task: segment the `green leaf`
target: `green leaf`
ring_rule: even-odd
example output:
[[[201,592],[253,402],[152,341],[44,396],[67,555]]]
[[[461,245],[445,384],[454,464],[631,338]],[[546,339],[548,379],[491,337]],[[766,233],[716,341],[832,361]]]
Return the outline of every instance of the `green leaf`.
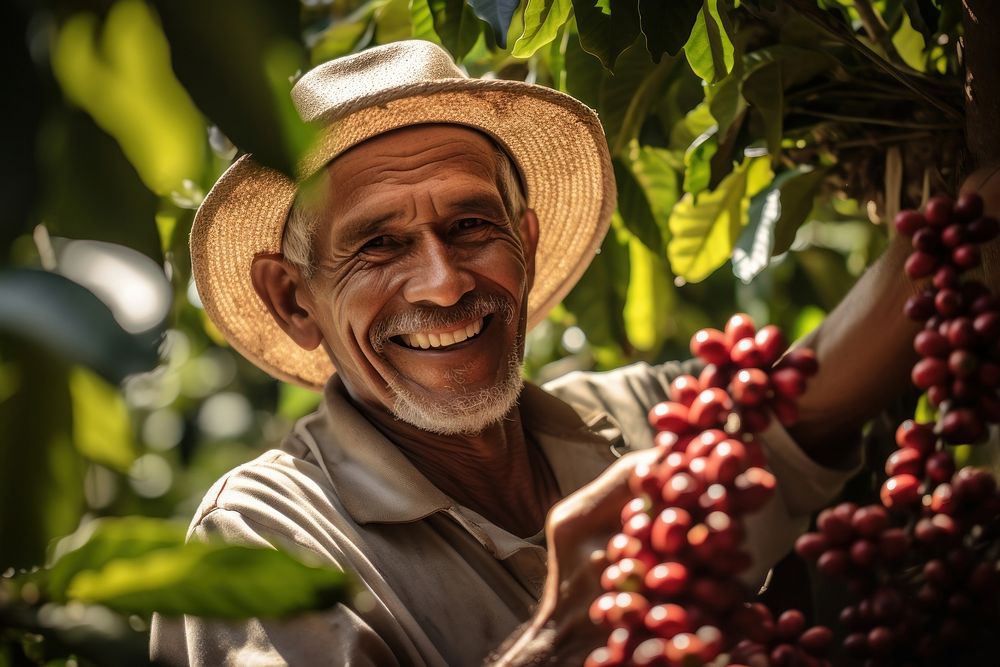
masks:
[[[640,31],[639,25],[638,0],[573,0],[573,4],[580,41],[583,49],[599,58],[606,69],[614,70],[617,57],[634,42]]]
[[[147,187],[161,195],[181,188],[184,179],[198,181],[203,167],[205,147],[203,121],[192,101],[171,70],[169,46],[148,5],[137,0],[123,0],[112,5],[101,27],[95,14],[76,13],[65,20],[55,38],[52,51],[52,70],[67,97],[90,114],[99,126],[115,138]]]
[[[655,351],[672,330],[673,324],[672,318],[675,302],[675,293],[662,252],[654,252],[638,238],[634,237],[629,240],[629,262],[630,270],[627,294],[623,315],[629,341],[640,351]]]
[[[185,614],[214,618],[279,617],[302,611],[329,607],[345,597],[346,579],[342,571],[309,566],[280,551],[219,544],[190,543],[180,546],[163,548],[132,558],[112,560],[99,570],[84,570],[72,578],[67,591],[69,599],[104,605],[120,613],[146,615],[155,611],[171,616]]]
[[[747,158],[713,191],[701,194],[696,204],[692,194],[686,194],[674,208],[669,223],[672,238],[668,246],[668,256],[673,273],[689,282],[699,282],[707,277],[728,259],[746,221],[749,198],[770,181],[771,173],[767,157]]]
[[[678,61],[672,58],[666,59],[654,66],[647,52],[637,42],[624,51],[620,57],[614,73],[602,70],[598,110],[613,156],[622,154],[630,142],[638,137],[642,125],[651,110],[664,95],[664,84],[675,70]]]
[[[717,126],[713,126],[695,139],[684,155],[684,162],[685,166],[683,190],[695,197],[710,186],[712,173],[712,159],[715,155],[719,146],[718,141]]]
[[[649,146],[637,147],[631,158],[631,169],[636,179],[643,189],[660,233],[664,248],[670,237],[669,226],[670,214],[679,197],[677,172],[674,167],[669,151],[665,149]]]
[[[809,334],[821,325],[825,319],[827,314],[825,311],[817,306],[809,304],[804,306],[798,313],[792,326],[790,340],[799,340]]]
[[[900,26],[892,36],[892,42],[898,54],[907,65],[915,70],[922,72],[926,71],[926,56],[925,51],[926,47],[925,38],[911,23],[909,14],[905,12],[901,14]]]
[[[83,468],[71,438],[71,409],[66,364],[55,355],[37,344],[31,334],[25,337],[0,335],[0,352],[5,361],[6,394],[0,402],[0,568],[33,566],[42,562],[49,541],[72,530],[78,524],[83,508]],[[6,307],[0,302],[0,314],[6,313]],[[87,333],[77,332],[76,337],[85,337]]]
[[[288,383],[279,383],[279,396],[276,414],[292,422],[315,410],[322,400],[322,394]]]
[[[662,256],[665,251],[661,234],[644,191],[627,165],[619,158],[614,158],[613,165],[618,193],[618,210],[625,227],[652,252],[657,256]]]
[[[129,414],[121,393],[114,387],[95,374],[81,367],[75,367],[70,371],[69,384],[73,407],[73,440],[78,451],[87,459],[126,473],[136,457]]]
[[[298,4],[270,2],[266,0],[153,0],[170,45],[174,71],[199,108],[240,148],[254,154],[256,161],[294,177],[298,158],[308,147],[313,132],[298,117],[289,94],[295,74],[308,68],[308,59],[301,43]]]
[[[462,0],[414,0],[413,7],[419,2],[423,2],[427,4],[433,17],[434,30],[440,38],[442,45],[455,57],[456,61],[460,61],[466,56],[476,43],[481,33],[482,25],[470,7]]]
[[[806,220],[814,205],[814,200],[827,173],[826,169],[810,169],[801,167],[785,173],[791,175],[779,182],[781,209],[781,216],[776,225],[774,235],[775,239],[773,254],[780,254],[788,251],[794,241],[797,230]]]
[[[524,29],[521,35],[516,41],[512,50],[512,55],[521,58],[531,57],[536,51],[552,41],[558,33],[560,28],[569,20],[573,0],[528,0],[523,12]]]
[[[703,4],[684,48],[687,59],[693,71],[701,78],[710,83],[718,82],[729,73],[734,63],[734,49],[719,11],[718,0],[704,0]]]
[[[412,37],[416,39],[420,39],[432,42],[441,46],[441,39],[436,32],[434,26],[434,17],[428,4],[428,0],[409,0],[410,13],[411,17]]]
[[[597,58],[583,50],[578,40],[570,39],[567,44],[565,54],[565,91],[591,108],[598,108],[601,87],[605,71]]]
[[[581,279],[563,301],[564,307],[575,316],[577,323],[585,333],[592,345],[599,346],[629,347],[629,343],[622,314],[626,301],[630,268],[629,263],[628,234],[619,234],[622,224],[616,212],[612,222],[613,227],[604,240],[599,253],[591,263]]]
[[[85,571],[98,571],[113,560],[132,559],[160,549],[180,547],[184,544],[186,529],[181,523],[137,516],[106,518],[91,521],[56,544],[51,566],[44,572],[43,579],[48,595],[61,603],[68,599],[68,588],[74,577]]]
[[[466,0],[477,16],[488,24],[492,28],[497,44],[505,50],[507,43],[507,33],[513,16],[519,4],[519,0]]]
[[[688,39],[702,5],[702,0],[639,0],[640,28],[645,37],[646,47],[655,62],[659,62],[664,52],[674,56],[681,50]]]
[[[0,330],[21,336],[47,348],[61,358],[88,366],[113,383],[120,383],[127,375],[150,370],[156,365],[158,357],[152,345],[138,337],[127,334],[115,321],[109,309],[92,292],[59,275],[34,269],[17,269],[0,272]]]

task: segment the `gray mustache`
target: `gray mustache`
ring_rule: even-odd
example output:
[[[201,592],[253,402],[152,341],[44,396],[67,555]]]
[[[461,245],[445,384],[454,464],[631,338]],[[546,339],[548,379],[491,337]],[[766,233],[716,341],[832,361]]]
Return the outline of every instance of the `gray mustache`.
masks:
[[[514,305],[508,299],[495,295],[485,295],[478,294],[465,296],[456,305],[440,308],[417,308],[392,315],[376,323],[371,329],[370,340],[375,352],[380,353],[390,338],[403,334],[410,334],[435,328],[446,328],[493,314],[498,315],[507,325],[513,321],[515,314]]]

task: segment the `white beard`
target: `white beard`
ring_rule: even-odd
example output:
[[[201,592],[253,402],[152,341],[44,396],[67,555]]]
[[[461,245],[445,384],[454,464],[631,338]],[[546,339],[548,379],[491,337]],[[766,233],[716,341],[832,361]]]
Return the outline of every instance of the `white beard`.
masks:
[[[452,397],[430,399],[412,394],[394,378],[387,383],[396,398],[392,412],[397,419],[428,432],[443,435],[474,435],[501,421],[516,405],[524,384],[521,374],[521,362],[524,338],[520,337],[508,357],[504,376],[494,386],[467,393],[462,393],[463,369],[453,369],[452,378],[457,389]]]

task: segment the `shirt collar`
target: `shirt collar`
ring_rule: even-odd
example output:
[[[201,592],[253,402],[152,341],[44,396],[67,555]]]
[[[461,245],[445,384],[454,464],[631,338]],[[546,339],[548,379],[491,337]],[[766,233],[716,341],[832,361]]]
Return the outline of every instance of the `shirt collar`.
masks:
[[[348,400],[343,384],[335,373],[324,389],[324,400],[318,412],[298,422],[292,437],[311,440],[322,457],[338,497],[346,510],[357,523],[408,523],[455,506],[455,502],[430,482],[397,447],[372,425]],[[526,430],[537,442],[549,461],[562,495],[567,495],[593,479],[615,458],[607,439],[593,432],[580,418],[571,406],[534,385],[526,384],[521,396],[519,407]]]

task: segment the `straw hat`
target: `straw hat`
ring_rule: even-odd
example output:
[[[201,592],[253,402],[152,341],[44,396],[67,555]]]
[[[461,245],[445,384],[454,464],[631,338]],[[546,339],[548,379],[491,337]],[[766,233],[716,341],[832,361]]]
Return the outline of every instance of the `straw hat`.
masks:
[[[540,226],[535,282],[528,301],[528,327],[538,323],[571,289],[596,254],[615,206],[615,187],[606,140],[595,112],[573,98],[548,88],[517,81],[473,79],[463,73],[444,50],[432,43],[414,40],[392,43],[323,64],[304,75],[291,90],[294,103],[304,121],[320,125],[318,140],[297,168],[300,182],[314,174],[340,154],[374,136],[400,127],[433,123],[456,124],[474,128],[492,137],[513,158],[523,177],[529,206],[536,211]],[[278,327],[252,287],[250,268],[255,255],[280,252],[284,225],[296,193],[296,183],[279,172],[257,164],[249,154],[236,161],[215,184],[198,211],[191,233],[192,269],[202,303],[209,317],[236,350],[274,377],[319,391],[335,369],[322,348],[302,350]]]

